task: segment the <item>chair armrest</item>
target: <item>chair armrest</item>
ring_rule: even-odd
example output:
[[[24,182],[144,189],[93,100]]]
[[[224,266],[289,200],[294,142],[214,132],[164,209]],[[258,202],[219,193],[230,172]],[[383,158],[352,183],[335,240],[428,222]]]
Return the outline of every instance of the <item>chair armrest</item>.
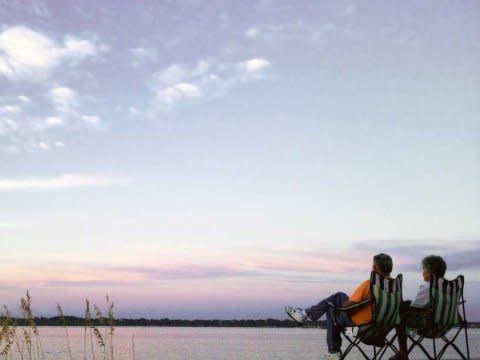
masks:
[[[356,310],[361,308],[365,306],[374,302],[374,299],[369,299],[344,307],[333,307],[334,311],[345,311],[347,312]]]

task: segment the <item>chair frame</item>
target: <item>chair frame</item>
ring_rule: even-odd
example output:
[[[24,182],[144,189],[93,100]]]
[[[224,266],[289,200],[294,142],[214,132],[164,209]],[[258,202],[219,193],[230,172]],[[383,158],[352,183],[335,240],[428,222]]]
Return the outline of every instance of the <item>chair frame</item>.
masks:
[[[392,326],[381,343],[369,344],[364,342],[361,336],[349,336],[346,332],[346,328],[342,326],[341,330],[342,336],[347,340],[349,344],[341,357],[342,360],[346,358],[351,351],[356,348],[366,360],[378,360],[382,358],[387,350],[390,349],[396,354],[400,353],[394,343],[397,337],[396,332],[389,340],[388,334],[396,327]],[[356,310],[358,310],[375,302],[375,297],[372,284],[374,273],[372,271],[370,279],[370,291],[371,295],[370,299],[362,301],[346,307],[332,307],[333,314],[336,315],[340,312],[347,312],[347,314]],[[368,356],[361,346],[362,343],[368,345],[373,345],[374,354],[373,358]],[[402,293],[402,274],[398,274],[394,280],[400,282],[400,302],[403,302]],[[360,325],[362,326],[371,325],[375,325],[375,314],[370,322]],[[360,328],[360,326],[354,326],[350,328]],[[335,320],[336,316],[334,316]]]
[[[464,289],[464,275],[459,275],[454,280],[448,281],[451,282],[461,279],[462,285],[461,291],[459,297],[459,307],[461,307],[461,313],[458,314],[459,319],[458,328],[451,339],[447,338],[446,334],[455,328],[455,325],[447,328],[446,329],[438,328],[434,318],[435,311],[433,297],[433,289],[436,279],[432,276],[430,281],[429,304],[428,310],[430,313],[429,319],[430,327],[433,331],[432,336],[421,335],[417,340],[409,333],[408,338],[412,343],[408,349],[407,353],[409,354],[415,347],[419,347],[428,360],[440,360],[448,348],[452,347],[458,354],[462,360],[470,360],[470,353],[468,337],[468,323],[466,319],[465,302],[463,291]],[[455,342],[463,329],[465,334],[466,349],[467,355],[464,354],[455,343]],[[422,344],[423,339],[431,339],[433,343],[433,356]],[[444,343],[437,353],[437,340],[443,340]]]

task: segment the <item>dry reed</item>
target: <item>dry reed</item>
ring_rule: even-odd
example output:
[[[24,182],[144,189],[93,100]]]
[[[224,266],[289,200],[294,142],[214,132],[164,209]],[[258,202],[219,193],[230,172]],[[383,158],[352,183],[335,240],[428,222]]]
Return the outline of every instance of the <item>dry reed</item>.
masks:
[[[0,317],[0,358],[4,360],[45,360],[45,357],[39,332],[32,309],[32,299],[28,290],[26,296],[21,298],[20,304],[20,308],[23,319],[24,326],[18,326],[16,319],[11,314],[5,305]],[[106,317],[103,316],[102,311],[98,306],[94,305],[97,327],[92,320],[90,302],[86,298],[85,307],[85,319],[83,333],[83,360],[95,360],[99,350],[104,360],[115,360],[114,336],[115,332],[114,304],[108,296],[106,298],[108,308]],[[81,354],[74,355],[72,351],[67,323],[61,306],[57,303],[57,311],[59,316],[60,324],[64,327],[67,351],[69,360],[74,360],[74,358],[80,358]],[[132,359],[135,360],[135,338],[133,335],[132,342]],[[90,347],[89,352],[87,349],[87,343],[89,339]],[[104,333],[100,332],[103,327]],[[95,348],[95,341],[97,345]]]

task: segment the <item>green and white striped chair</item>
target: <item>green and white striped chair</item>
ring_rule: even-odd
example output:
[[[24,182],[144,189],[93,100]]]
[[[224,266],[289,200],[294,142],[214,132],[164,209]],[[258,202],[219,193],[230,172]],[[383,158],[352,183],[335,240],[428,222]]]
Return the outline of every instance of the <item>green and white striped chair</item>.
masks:
[[[368,323],[355,328],[356,333],[351,335],[347,329],[342,329],[343,337],[350,343],[340,358],[345,359],[354,348],[358,349],[365,359],[369,360],[371,359],[376,360],[381,359],[387,350],[391,349],[394,353],[398,353],[398,350],[394,343],[397,336],[396,332],[388,339],[389,334],[400,322],[400,306],[403,300],[402,295],[402,275],[400,274],[394,279],[386,278],[375,272],[372,272],[370,279],[371,299],[347,307],[333,308],[334,313],[345,311],[349,314],[362,307],[374,304],[374,312],[372,321]],[[362,343],[368,345],[373,346],[373,357],[369,357],[367,353],[361,347]]]
[[[420,348],[429,360],[437,360],[442,358],[448,348],[453,348],[463,360],[470,360],[469,344],[468,340],[467,323],[465,313],[465,301],[463,296],[464,282],[464,276],[460,275],[456,279],[449,281],[445,279],[432,277],[430,284],[430,305],[427,310],[429,314],[425,327],[417,330],[418,339],[409,334],[409,338],[412,343],[408,350],[408,354],[416,347]],[[455,343],[462,330],[464,330],[466,346],[466,356]],[[433,355],[426,350],[422,343],[425,338],[432,339],[433,345]],[[437,350],[437,341],[443,341],[442,346]],[[453,335],[449,339],[446,334],[453,330]]]

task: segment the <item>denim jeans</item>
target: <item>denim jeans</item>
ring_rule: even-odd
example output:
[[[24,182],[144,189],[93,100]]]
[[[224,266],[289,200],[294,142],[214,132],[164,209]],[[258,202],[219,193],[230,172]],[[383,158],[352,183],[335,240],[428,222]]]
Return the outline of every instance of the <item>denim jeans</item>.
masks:
[[[330,304],[336,307],[342,306],[349,298],[345,293],[338,292],[320,301],[318,304],[306,309],[305,312],[312,321],[316,321],[326,314],[327,326],[327,338],[328,352],[330,353],[341,352],[342,339],[341,338],[340,328],[336,324],[344,327],[347,326],[355,326],[353,324],[345,312],[340,312],[337,317],[336,322],[335,321],[332,309]]]

